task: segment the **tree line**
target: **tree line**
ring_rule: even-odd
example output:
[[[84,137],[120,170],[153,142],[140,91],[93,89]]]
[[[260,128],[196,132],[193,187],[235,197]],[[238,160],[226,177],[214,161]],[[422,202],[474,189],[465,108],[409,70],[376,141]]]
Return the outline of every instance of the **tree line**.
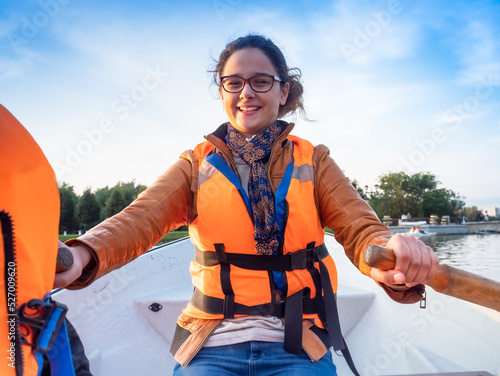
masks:
[[[59,230],[60,234],[66,232],[69,234],[77,234],[79,231],[84,232],[109,217],[121,211],[137,198],[139,194],[147,188],[145,185],[137,184],[133,181],[126,183],[120,182],[110,188],[108,186],[98,189],[93,193],[90,187],[85,190],[80,197],[74,192],[74,187],[65,183],[59,188],[61,208]]]
[[[428,172],[421,172],[410,175],[403,172],[392,172],[379,176],[379,183],[374,191],[361,188],[357,181],[353,180],[353,185],[364,199],[370,204],[381,220],[383,217],[400,218],[403,214],[410,213],[413,218],[427,218],[432,215],[443,216],[447,215],[452,216],[457,216],[464,211],[465,202],[464,197],[450,189],[439,187],[441,183],[435,175]]]
[[[441,216],[448,215],[452,217],[464,213],[468,221],[475,221],[477,207],[465,208],[464,197],[447,188],[439,187],[441,183],[436,176],[428,172],[421,172],[410,175],[403,172],[391,172],[380,176],[375,191],[362,188],[355,178],[352,183],[363,199],[367,201],[375,211],[380,219],[384,217],[400,218],[402,214],[411,213],[413,218],[427,218],[433,215]],[[98,189],[94,192],[88,187],[80,197],[74,192],[74,188],[66,183],[59,188],[61,203],[60,225],[59,230],[61,234],[65,232],[72,233],[84,232],[107,218],[121,211],[140,195],[147,187],[132,181],[127,183],[120,182],[113,187],[106,187]]]

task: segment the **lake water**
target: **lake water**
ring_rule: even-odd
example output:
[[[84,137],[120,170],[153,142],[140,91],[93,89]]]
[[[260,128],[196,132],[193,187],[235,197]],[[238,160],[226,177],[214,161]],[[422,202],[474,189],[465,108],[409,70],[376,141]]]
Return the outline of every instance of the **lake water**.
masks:
[[[441,262],[482,276],[493,280],[500,281],[500,234],[472,234],[468,235],[453,235],[433,236],[429,238],[421,238],[425,243],[433,248]]]

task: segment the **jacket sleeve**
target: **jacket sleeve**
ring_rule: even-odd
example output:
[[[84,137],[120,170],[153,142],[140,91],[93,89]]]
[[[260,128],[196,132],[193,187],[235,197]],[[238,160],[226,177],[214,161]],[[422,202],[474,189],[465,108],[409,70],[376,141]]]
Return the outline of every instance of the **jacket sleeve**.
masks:
[[[370,276],[371,268],[363,262],[363,252],[368,245],[373,243],[385,246],[392,235],[388,227],[381,223],[372,208],[362,199],[349,180],[330,156],[328,148],[322,144],[315,148],[313,159],[315,174],[315,198],[322,225],[333,230],[337,241],[343,246],[347,256],[351,261],[363,274]],[[421,299],[422,286],[416,286],[410,289],[395,291],[384,284],[378,283],[391,298],[402,303],[414,303]]]
[[[82,244],[88,247],[92,255],[92,259],[80,278],[67,287],[71,289],[79,289],[87,286],[100,277],[107,273],[120,267],[136,258],[148,250],[160,240],[162,236],[171,230],[188,223],[188,215],[192,200],[191,186],[192,182],[192,163],[187,157],[182,157],[173,165],[133,202],[124,210],[99,224],[80,237],[65,243],[69,245]],[[183,155],[193,155],[187,152]]]

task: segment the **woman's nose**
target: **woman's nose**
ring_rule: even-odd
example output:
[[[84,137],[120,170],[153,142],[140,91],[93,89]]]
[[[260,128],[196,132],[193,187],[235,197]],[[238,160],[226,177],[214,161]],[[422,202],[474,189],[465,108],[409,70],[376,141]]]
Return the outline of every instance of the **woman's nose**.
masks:
[[[240,98],[247,98],[252,97],[256,94],[255,93],[252,89],[248,81],[246,82],[245,82],[243,87],[240,93]]]

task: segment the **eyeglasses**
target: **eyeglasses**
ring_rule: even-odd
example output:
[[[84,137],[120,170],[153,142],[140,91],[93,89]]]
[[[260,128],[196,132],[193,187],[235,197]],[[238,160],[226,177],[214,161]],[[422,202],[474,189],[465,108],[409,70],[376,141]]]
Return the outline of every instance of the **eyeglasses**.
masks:
[[[257,75],[247,79],[237,76],[224,76],[220,77],[220,85],[226,92],[231,93],[238,93],[242,91],[246,83],[248,83],[253,91],[259,93],[263,93],[267,92],[271,90],[275,81],[281,82],[282,81],[279,77],[271,75]]]

